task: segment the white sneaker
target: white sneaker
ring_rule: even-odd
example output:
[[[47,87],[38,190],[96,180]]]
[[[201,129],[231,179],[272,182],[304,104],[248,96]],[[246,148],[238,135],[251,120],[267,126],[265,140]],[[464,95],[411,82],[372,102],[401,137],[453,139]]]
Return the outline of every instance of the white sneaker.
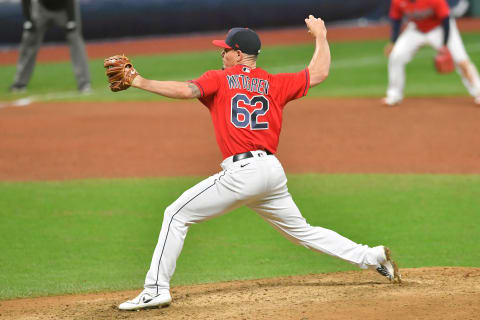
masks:
[[[391,282],[396,283],[401,283],[401,276],[397,265],[393,260],[391,256],[391,252],[389,248],[385,247],[384,246],[385,257],[385,261],[379,265],[376,269],[377,272],[383,276],[387,277]]]
[[[399,99],[394,99],[390,97],[386,97],[382,99],[382,104],[386,106],[394,106],[400,104],[400,102],[403,100]]]
[[[144,290],[138,296],[133,299],[120,304],[118,308],[121,310],[135,310],[153,308],[162,307],[170,305],[172,299],[170,294],[168,290],[162,291],[160,294],[156,295],[149,293]]]

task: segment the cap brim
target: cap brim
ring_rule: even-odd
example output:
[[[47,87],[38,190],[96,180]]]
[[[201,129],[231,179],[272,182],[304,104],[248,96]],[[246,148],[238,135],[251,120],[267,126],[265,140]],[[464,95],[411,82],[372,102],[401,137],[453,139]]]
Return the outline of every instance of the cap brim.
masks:
[[[228,45],[226,44],[225,40],[213,40],[212,42],[215,46],[228,49],[233,49]]]

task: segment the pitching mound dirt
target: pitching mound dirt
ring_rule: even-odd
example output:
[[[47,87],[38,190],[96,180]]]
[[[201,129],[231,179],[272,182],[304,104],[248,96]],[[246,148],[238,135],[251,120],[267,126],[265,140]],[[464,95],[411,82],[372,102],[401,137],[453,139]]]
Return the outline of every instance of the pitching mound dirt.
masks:
[[[5,319],[301,319],[305,320],[318,319],[423,319],[427,320],[450,319],[477,319],[480,314],[480,268],[467,268],[435,267],[437,268],[401,269],[404,280],[402,284],[391,284],[373,271],[360,271],[243,281],[176,287],[172,289],[173,302],[171,307],[130,312],[120,311],[116,308],[118,304],[138,294],[139,290],[135,291],[13,300],[0,302],[0,318]]]

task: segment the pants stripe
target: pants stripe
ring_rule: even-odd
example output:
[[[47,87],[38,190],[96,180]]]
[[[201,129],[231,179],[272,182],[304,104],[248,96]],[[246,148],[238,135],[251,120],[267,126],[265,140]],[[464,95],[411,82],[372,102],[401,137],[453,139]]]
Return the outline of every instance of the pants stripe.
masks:
[[[166,234],[164,243],[162,249],[162,251],[159,258],[157,270],[156,283],[155,283],[157,290],[157,295],[158,293],[158,282],[159,270],[161,261],[168,237],[168,236],[170,229],[171,224],[175,216],[188,204],[192,201],[210,188],[214,186],[218,180],[219,181],[227,172],[225,170],[224,172],[219,178],[214,180],[213,184],[209,186],[200,192],[199,193],[189,200],[183,205],[173,214],[168,226],[167,230],[167,234]]]

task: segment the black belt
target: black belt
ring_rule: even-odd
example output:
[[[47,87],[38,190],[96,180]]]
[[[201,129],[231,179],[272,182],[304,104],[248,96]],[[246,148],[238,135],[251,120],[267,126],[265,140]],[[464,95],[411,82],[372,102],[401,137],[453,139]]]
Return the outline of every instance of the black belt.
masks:
[[[233,162],[239,161],[245,159],[254,157],[253,153],[249,151],[242,153],[233,155]],[[265,151],[267,155],[272,155],[274,154],[267,150],[263,150]]]

